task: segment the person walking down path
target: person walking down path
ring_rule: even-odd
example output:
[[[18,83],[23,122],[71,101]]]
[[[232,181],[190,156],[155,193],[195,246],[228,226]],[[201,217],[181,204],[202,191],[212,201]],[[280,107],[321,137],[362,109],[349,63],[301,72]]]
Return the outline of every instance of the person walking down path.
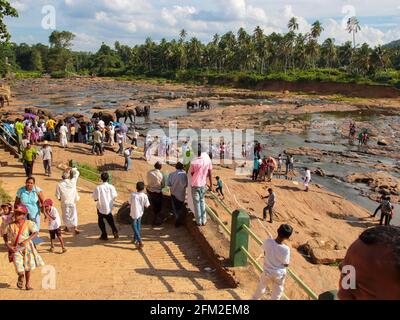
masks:
[[[261,163],[262,162],[260,158],[256,157],[255,156],[253,163],[253,167],[252,180],[257,182],[260,171]]]
[[[45,171],[45,175],[49,177],[51,176],[52,170],[51,171],[53,155],[52,149],[48,142],[49,141],[44,141],[42,149],[39,152],[43,160],[43,164]]]
[[[34,162],[38,153],[37,149],[33,147],[32,147],[30,142],[28,142],[26,147],[23,151],[22,154],[23,164],[25,169],[26,177],[30,177],[34,174],[33,173]]]
[[[132,146],[128,148],[124,151],[125,164],[124,165],[125,171],[129,171],[131,169],[132,161],[131,157],[133,153],[134,149]]]
[[[101,231],[101,235],[99,240],[107,241],[108,237],[104,220],[105,219],[110,226],[112,230],[115,239],[119,239],[118,231],[115,225],[113,215],[112,213],[114,200],[117,198],[117,192],[114,186],[108,183],[109,179],[109,175],[106,171],[101,174],[101,179],[103,183],[96,188],[93,193],[93,198],[97,203],[98,225]]]
[[[279,300],[282,298],[284,291],[284,286],[287,272],[286,270],[289,265],[290,259],[290,249],[284,242],[290,238],[293,232],[293,228],[289,225],[285,224],[279,227],[278,231],[278,235],[276,239],[267,239],[263,245],[264,255],[265,253],[264,262],[264,270],[260,278],[260,282],[253,296],[253,300],[259,300],[265,294],[267,285],[271,291],[270,300]]]
[[[56,237],[57,237],[61,245],[62,251],[64,254],[67,250],[65,247],[64,241],[62,237],[61,230],[61,219],[59,215],[58,211],[53,205],[53,201],[50,199],[48,199],[44,201],[44,214],[45,216],[48,220],[48,227],[51,245],[49,251],[53,253],[54,251],[54,243],[53,243]]]
[[[41,257],[38,253],[32,240],[38,237],[39,229],[33,221],[25,220],[25,218],[28,213],[28,208],[21,204],[15,207],[14,214],[14,221],[6,226],[2,235],[8,252],[9,262],[13,262],[18,278],[17,287],[23,290],[23,283],[25,279],[25,290],[33,290],[30,284],[31,274],[32,271],[39,267],[44,266],[44,263]]]
[[[67,126],[63,123],[59,130],[59,135],[60,143],[61,147],[66,148],[68,147],[68,130]]]
[[[93,134],[93,144],[94,148],[93,149],[93,153],[98,155],[99,156],[103,156],[103,135],[99,127],[96,127],[96,128]]]
[[[175,227],[178,227],[184,224],[184,205],[186,198],[186,191],[188,184],[188,178],[186,173],[184,169],[184,165],[182,163],[178,162],[176,166],[176,171],[170,174],[168,178],[167,186],[170,187],[172,208],[174,212],[176,219]]]
[[[276,201],[276,194],[274,193],[272,188],[269,188],[268,191],[269,195],[265,197],[262,197],[262,199],[268,199],[267,205],[263,210],[263,221],[266,221],[267,216],[267,212],[269,212],[270,218],[270,223],[273,223],[273,209],[275,205]]]
[[[80,200],[77,189],[77,185],[78,179],[80,174],[77,168],[73,168],[65,170],[62,176],[63,181],[58,184],[56,188],[56,194],[57,199],[61,201],[62,216],[65,227],[64,231],[69,233],[69,228],[73,228],[76,235],[80,233],[80,230],[78,228],[78,215],[76,203]]]
[[[153,225],[158,226],[162,224],[160,216],[161,210],[162,210],[163,196],[162,190],[165,186],[165,180],[163,175],[161,171],[162,167],[161,163],[157,162],[154,166],[154,169],[147,173],[147,193],[149,197],[152,210],[153,210],[154,217],[153,221]]]
[[[203,147],[200,144],[198,152],[198,158],[192,161],[191,162],[189,171],[191,175],[191,182],[193,203],[194,203],[196,221],[198,226],[205,226],[207,222],[207,216],[206,209],[205,200],[207,181],[207,177],[209,180],[209,190],[212,190],[212,172],[213,168],[211,159]]]
[[[22,204],[28,209],[28,216],[29,220],[34,222],[36,225],[38,230],[40,231],[41,221],[41,211],[43,207],[44,203],[44,199],[42,190],[36,186],[36,181],[34,177],[30,177],[26,179],[25,186],[20,188],[17,192],[15,202],[15,207],[16,207]],[[37,244],[42,242],[42,239],[38,237],[34,238],[34,243]]]
[[[136,186],[136,192],[132,193],[129,199],[130,209],[130,215],[133,220],[132,225],[134,236],[134,244],[141,250],[144,246],[142,241],[141,232],[141,220],[143,216],[145,208],[149,208],[150,204],[148,196],[144,192],[145,186],[144,182],[138,182]]]
[[[217,185],[216,192],[223,197],[224,197],[223,188],[223,183],[220,177],[218,176],[216,177],[217,183]]]

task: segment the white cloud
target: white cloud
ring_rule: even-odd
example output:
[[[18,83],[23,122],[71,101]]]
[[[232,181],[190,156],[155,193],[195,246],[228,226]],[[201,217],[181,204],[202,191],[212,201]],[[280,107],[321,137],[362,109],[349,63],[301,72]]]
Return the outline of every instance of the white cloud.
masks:
[[[196,8],[192,6],[188,6],[184,7],[175,5],[174,7],[170,9],[166,8],[163,8],[161,12],[161,16],[165,22],[171,26],[176,26],[179,21],[183,20],[190,19],[190,16],[196,13]]]
[[[12,7],[13,7],[19,12],[23,12],[27,9],[27,5],[19,1],[13,1],[10,3]]]

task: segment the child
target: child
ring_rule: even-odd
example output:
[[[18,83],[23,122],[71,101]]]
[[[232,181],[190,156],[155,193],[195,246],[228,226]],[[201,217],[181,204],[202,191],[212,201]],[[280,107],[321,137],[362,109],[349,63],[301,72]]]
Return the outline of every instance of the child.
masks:
[[[138,248],[138,249],[142,249],[144,247],[141,236],[141,220],[144,213],[144,209],[150,207],[150,203],[148,197],[144,192],[145,186],[144,182],[138,182],[136,186],[137,192],[132,193],[129,199],[130,209],[130,215],[133,220],[132,224],[132,228],[134,233],[134,242]]]
[[[265,254],[264,263],[264,271],[262,275],[257,289],[253,296],[253,300],[259,300],[266,291],[267,281],[270,286],[271,292],[270,300],[280,300],[283,294],[286,275],[286,269],[289,265],[290,259],[290,248],[283,243],[290,238],[293,232],[293,228],[289,225],[285,224],[280,226],[278,230],[278,237],[275,239],[267,239],[262,246]]]
[[[12,222],[13,215],[12,210],[12,205],[8,203],[6,204],[1,205],[0,210],[1,221],[0,222],[0,229],[1,235],[2,237],[6,227],[6,226]]]
[[[62,253],[64,253],[68,250],[65,247],[63,239],[61,233],[61,220],[58,211],[54,206],[53,208],[53,201],[50,199],[48,199],[44,201],[44,211],[45,217],[49,219],[48,226],[49,231],[50,235],[50,239],[51,243],[50,252],[54,252],[54,247],[53,240],[57,237],[60,242],[62,249]]]
[[[217,185],[216,192],[222,196],[223,197],[224,197],[223,190],[223,185],[222,181],[219,176],[216,177],[217,183]]]

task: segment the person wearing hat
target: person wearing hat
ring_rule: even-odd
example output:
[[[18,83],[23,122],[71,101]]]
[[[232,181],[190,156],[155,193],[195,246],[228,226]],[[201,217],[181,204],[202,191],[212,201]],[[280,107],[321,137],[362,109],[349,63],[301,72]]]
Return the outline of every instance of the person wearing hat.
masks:
[[[9,252],[9,261],[13,263],[18,276],[17,288],[23,289],[23,283],[25,278],[25,290],[32,290],[30,283],[31,272],[37,268],[43,266],[44,262],[38,253],[35,246],[32,241],[32,240],[38,236],[39,231],[35,223],[26,219],[28,212],[26,205],[18,204],[14,210],[14,221],[6,227],[3,237],[6,247]]]
[[[45,141],[44,140],[42,149],[39,152],[43,160],[44,170],[45,168],[45,175],[49,177],[51,176],[51,170],[53,155],[51,146],[50,146],[48,141]]]
[[[33,170],[34,162],[36,158],[38,152],[37,152],[36,148],[32,147],[31,143],[29,142],[28,142],[26,147],[23,151],[22,153],[22,157],[26,175],[27,177],[31,177],[33,174]]]

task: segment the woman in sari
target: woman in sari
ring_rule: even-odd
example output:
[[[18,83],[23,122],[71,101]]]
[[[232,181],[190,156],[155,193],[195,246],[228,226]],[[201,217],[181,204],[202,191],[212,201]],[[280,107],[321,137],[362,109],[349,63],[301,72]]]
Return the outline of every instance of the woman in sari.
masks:
[[[35,246],[32,241],[38,234],[38,229],[35,223],[25,219],[28,212],[27,206],[19,205],[14,209],[14,221],[6,226],[3,236],[4,241],[9,253],[9,261],[13,263],[18,276],[17,288],[23,289],[23,283],[25,278],[25,290],[32,290],[30,283],[31,272],[37,268],[43,266],[44,262],[38,253]]]
[[[35,185],[35,180],[32,176],[26,180],[25,186],[20,188],[17,193],[15,201],[15,207],[21,204],[25,206],[28,210],[28,218],[36,224],[39,231],[40,229],[40,214],[43,207],[44,199],[43,194],[41,189]],[[36,244],[40,243],[42,239],[38,238],[33,242]]]

